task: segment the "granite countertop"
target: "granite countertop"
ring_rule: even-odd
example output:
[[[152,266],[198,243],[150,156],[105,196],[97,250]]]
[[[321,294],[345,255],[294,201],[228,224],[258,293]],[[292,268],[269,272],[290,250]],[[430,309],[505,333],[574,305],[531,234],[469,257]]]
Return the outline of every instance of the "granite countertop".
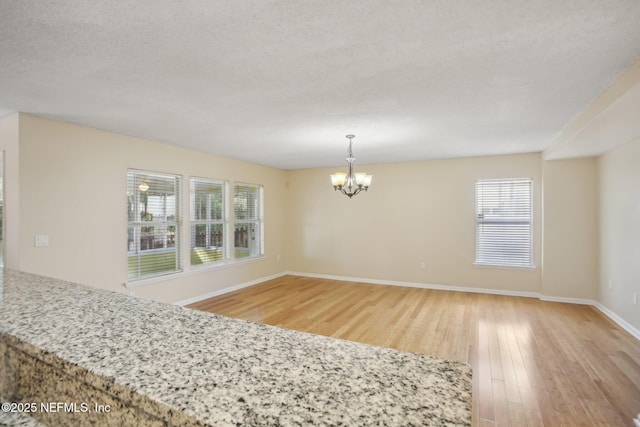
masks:
[[[464,363],[294,331],[198,311],[40,276],[4,269],[0,295],[0,331],[89,370],[129,389],[211,425],[471,425],[471,368]]]

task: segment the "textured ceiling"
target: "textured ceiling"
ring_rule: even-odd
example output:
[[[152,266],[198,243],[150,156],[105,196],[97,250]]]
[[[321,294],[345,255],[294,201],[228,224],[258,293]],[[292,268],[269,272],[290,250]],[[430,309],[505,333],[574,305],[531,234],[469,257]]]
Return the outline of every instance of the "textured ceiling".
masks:
[[[386,1],[361,0],[339,1],[187,1],[84,1],[0,0],[0,117],[20,111],[287,169],[343,165],[347,146],[346,133],[355,133],[354,152],[358,164],[542,151],[565,126],[640,57],[640,1],[636,0],[562,0]]]

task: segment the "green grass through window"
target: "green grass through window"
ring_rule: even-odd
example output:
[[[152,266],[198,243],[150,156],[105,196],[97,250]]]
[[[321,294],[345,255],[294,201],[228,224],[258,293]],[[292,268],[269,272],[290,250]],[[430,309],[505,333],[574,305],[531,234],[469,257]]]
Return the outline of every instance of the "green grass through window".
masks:
[[[128,256],[128,278],[135,278],[159,274],[166,272],[171,272],[176,270],[176,255],[175,251]],[[191,249],[190,258],[191,265],[200,265],[223,260],[223,249],[195,248]],[[247,258],[251,255],[247,249],[237,249],[234,251],[235,259]]]
[[[164,252],[131,256],[128,257],[128,278],[134,278],[166,272],[176,271],[176,254],[174,250],[169,252]]]
[[[211,262],[219,261],[223,259],[223,251],[220,249],[196,248],[192,248],[190,257],[191,261],[191,265],[198,265]]]

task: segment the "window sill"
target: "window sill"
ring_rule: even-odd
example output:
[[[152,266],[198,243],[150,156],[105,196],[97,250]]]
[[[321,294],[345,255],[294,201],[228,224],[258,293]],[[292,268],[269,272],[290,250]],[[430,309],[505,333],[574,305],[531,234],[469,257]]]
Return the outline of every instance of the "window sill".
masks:
[[[267,257],[263,255],[240,260],[218,263],[211,265],[204,264],[195,266],[190,266],[189,270],[184,270],[179,272],[164,274],[142,278],[138,280],[127,281],[124,285],[125,288],[132,288],[157,283],[169,280],[178,279],[212,271],[225,269],[261,261],[265,260]]]
[[[523,266],[504,265],[498,264],[494,264],[482,263],[474,262],[473,265],[475,267],[482,268],[497,269],[518,270],[533,271],[537,269],[537,265]]]

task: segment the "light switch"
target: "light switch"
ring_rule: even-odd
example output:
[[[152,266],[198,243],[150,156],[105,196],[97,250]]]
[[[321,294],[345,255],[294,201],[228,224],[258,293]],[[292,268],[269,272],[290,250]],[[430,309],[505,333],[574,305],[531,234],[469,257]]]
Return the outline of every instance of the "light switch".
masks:
[[[35,238],[35,246],[38,247],[44,247],[49,246],[49,239],[48,235],[36,235]]]

